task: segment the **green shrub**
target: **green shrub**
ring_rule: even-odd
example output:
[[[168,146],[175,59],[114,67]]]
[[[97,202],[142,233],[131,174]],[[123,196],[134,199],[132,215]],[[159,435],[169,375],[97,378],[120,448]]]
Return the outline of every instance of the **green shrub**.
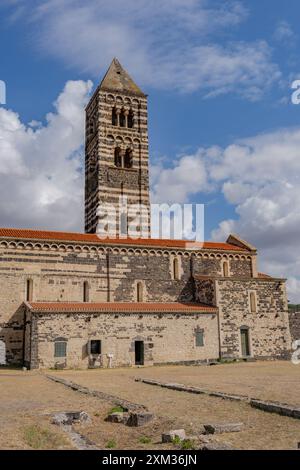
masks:
[[[186,439],[181,442],[181,449],[184,450],[194,450],[194,444],[191,440],[187,439]]]
[[[176,436],[172,439],[172,443],[175,445],[180,445],[182,441],[181,440],[179,437],[180,436]]]
[[[115,448],[116,446],[116,442],[113,438],[112,440],[109,440],[106,445],[106,448],[111,449]]]
[[[141,438],[140,436],[139,442],[143,444],[147,444],[151,443],[151,438],[150,438],[146,436],[142,436]]]
[[[109,414],[118,413],[119,411],[119,413],[127,411],[128,410],[126,410],[121,406],[117,406],[113,407],[110,411]]]

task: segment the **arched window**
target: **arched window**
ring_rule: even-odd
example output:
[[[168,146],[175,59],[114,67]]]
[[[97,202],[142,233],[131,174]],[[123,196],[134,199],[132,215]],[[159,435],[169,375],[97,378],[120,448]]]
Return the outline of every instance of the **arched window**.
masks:
[[[122,162],[121,149],[118,147],[115,148],[114,158],[115,166],[118,167],[122,167]]]
[[[64,338],[56,338],[54,341],[54,357],[63,358],[65,358],[67,355],[67,340]]]
[[[125,154],[124,160],[124,164],[125,168],[132,168],[133,164],[133,153],[132,149],[128,148],[127,147]]]
[[[120,234],[124,236],[127,236],[128,234],[128,222],[127,213],[125,212],[121,212],[120,217]]]
[[[229,266],[228,261],[224,261],[222,265],[223,277],[229,277]]]
[[[137,302],[143,302],[143,286],[142,282],[138,282],[137,285]]]
[[[174,280],[178,280],[179,278],[179,263],[177,258],[174,258],[173,261],[173,278]]]
[[[130,110],[128,116],[128,128],[133,128],[134,124],[134,114],[132,110]]]
[[[125,127],[126,118],[125,117],[125,113],[123,109],[122,109],[119,116],[119,123],[120,127]]]
[[[250,312],[252,313],[256,313],[257,309],[256,300],[256,296],[255,292],[250,292]]]
[[[83,285],[83,302],[89,302],[89,284],[86,280]]]
[[[116,108],[114,107],[112,110],[112,124],[113,126],[117,126],[117,122],[118,120]]]
[[[31,302],[33,299],[33,280],[31,279],[27,279],[26,284],[26,301]]]

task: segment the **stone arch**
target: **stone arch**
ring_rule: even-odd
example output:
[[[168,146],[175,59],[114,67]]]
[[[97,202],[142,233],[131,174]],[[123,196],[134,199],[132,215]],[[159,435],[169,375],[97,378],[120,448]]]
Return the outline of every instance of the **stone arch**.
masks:
[[[121,146],[123,143],[124,142],[122,137],[121,136],[117,136],[115,140],[117,146]]]
[[[113,103],[115,100],[114,96],[112,94],[108,94],[107,97],[107,102],[109,103]]]
[[[108,136],[107,134],[107,144],[109,145],[113,145],[114,141],[115,140],[113,135],[109,134]]]

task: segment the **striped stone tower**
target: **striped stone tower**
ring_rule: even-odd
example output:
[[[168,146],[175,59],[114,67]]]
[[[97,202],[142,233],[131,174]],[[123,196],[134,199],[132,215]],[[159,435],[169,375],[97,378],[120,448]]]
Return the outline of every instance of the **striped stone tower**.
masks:
[[[126,237],[131,223],[130,214],[125,215],[123,211],[126,203],[131,208],[133,204],[146,207],[148,213],[140,213],[141,222],[149,229],[150,225],[149,181],[148,162],[149,157],[148,148],[148,126],[147,97],[133,81],[115,57],[106,74],[91,99],[86,109],[85,187],[85,232],[90,233],[95,233],[99,224],[99,212],[101,217],[102,208],[106,209],[108,205],[113,205],[117,210],[116,225],[116,236]],[[141,232],[142,228],[138,227],[135,236]],[[123,207],[120,211],[120,197],[123,202]]]

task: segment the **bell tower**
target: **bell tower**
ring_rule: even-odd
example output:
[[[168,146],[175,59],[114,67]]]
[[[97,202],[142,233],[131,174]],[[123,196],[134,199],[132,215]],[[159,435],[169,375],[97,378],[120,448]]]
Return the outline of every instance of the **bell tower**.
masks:
[[[126,231],[129,223],[127,215],[119,214],[120,200],[127,202],[128,206],[141,205],[147,208],[148,215],[140,215],[143,219],[143,226],[150,228],[149,175],[148,164],[149,157],[148,142],[148,124],[147,97],[133,81],[115,57],[108,70],[86,108],[85,180],[85,233],[95,233],[97,229],[100,209],[108,204],[113,205],[116,209],[116,236],[126,236]]]

